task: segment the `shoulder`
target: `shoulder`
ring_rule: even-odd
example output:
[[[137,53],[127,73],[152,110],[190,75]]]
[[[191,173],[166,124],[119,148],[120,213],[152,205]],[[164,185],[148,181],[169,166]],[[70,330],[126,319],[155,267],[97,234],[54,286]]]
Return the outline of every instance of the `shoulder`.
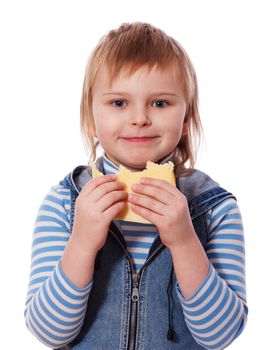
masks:
[[[36,221],[40,227],[44,225],[47,227],[48,222],[56,224],[62,227],[64,227],[64,231],[69,232],[70,224],[71,199],[71,194],[70,189],[64,186],[60,185],[52,186],[44,197],[39,208],[37,215]]]
[[[46,210],[56,212],[65,212],[69,214],[71,202],[71,192],[69,188],[61,185],[56,185],[51,187],[44,198],[42,203],[42,207],[45,207]]]
[[[58,202],[62,202],[64,203],[70,200],[70,197],[71,193],[70,188],[67,187],[59,184],[58,185],[52,186],[49,190],[45,198],[45,199],[50,200],[54,200]]]
[[[242,221],[241,213],[239,207],[235,198],[226,198],[226,199],[212,208],[208,213],[208,220],[210,227],[211,232],[213,231],[223,223],[223,224],[227,223],[228,227],[241,229],[241,225]]]
[[[70,188],[66,186],[59,184],[57,185],[55,185],[50,188],[49,193],[58,197],[64,197],[70,194]]]
[[[181,176],[176,179],[177,186],[183,194],[187,197],[188,201],[191,200],[196,197],[207,191],[215,188],[220,187],[219,183],[214,180],[208,175],[200,170],[194,169],[190,175],[186,176]]]
[[[71,191],[75,191],[79,193],[82,188],[86,183],[87,181],[91,179],[91,174],[90,167],[82,165],[78,166],[61,180],[58,185],[60,185],[71,190]]]

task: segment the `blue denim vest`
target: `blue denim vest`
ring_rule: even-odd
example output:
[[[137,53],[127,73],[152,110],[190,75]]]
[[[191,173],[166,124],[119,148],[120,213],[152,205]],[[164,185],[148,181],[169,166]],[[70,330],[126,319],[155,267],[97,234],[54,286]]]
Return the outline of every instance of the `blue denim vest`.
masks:
[[[174,272],[170,251],[162,244],[159,235],[150,249],[149,256],[140,273],[135,273],[131,259],[128,254],[123,236],[112,222],[109,229],[109,233],[105,245],[97,254],[93,282],[84,323],[79,334],[74,341],[60,349],[88,350],[188,350],[205,349],[195,341],[186,325],[181,305],[176,293],[176,277]],[[222,188],[207,175],[196,170],[189,176],[177,178],[177,186],[187,198],[194,228],[203,246],[205,248],[208,240],[207,217],[207,211],[227,198],[234,196]],[[71,190],[72,203],[71,208],[71,226],[73,222],[75,202],[82,187],[92,176],[89,167],[79,166],[60,183]],[[98,168],[102,171],[102,162],[98,159]]]

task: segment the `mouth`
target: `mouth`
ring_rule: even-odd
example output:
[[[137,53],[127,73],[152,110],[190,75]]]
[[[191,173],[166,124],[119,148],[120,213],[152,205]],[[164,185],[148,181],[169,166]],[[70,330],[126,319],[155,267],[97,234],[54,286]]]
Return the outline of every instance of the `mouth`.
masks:
[[[120,137],[120,139],[128,142],[149,142],[154,140],[158,138],[158,136],[143,136],[139,137]]]

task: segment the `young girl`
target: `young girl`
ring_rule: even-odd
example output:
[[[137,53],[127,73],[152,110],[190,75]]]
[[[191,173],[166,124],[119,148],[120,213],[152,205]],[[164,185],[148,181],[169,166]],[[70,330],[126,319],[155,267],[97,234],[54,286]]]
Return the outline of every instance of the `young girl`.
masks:
[[[195,72],[188,56],[179,43],[160,30],[148,24],[135,23],[122,25],[102,38],[90,57],[86,70],[81,105],[81,123],[83,134],[95,160],[98,142],[102,147],[105,154],[96,160],[96,166],[105,176],[92,179],[90,166],[79,166],[47,194],[39,210],[34,230],[31,273],[25,313],[27,327],[43,343],[52,348],[67,349],[118,350],[222,349],[229,345],[244,329],[247,317],[243,230],[240,213],[235,198],[204,173],[194,169],[195,153],[193,144],[200,131],[200,122],[197,102],[198,92]],[[121,164],[133,171],[144,170],[147,161],[164,163],[170,160],[175,163],[176,187],[164,181],[144,177],[139,185],[133,185],[133,194],[127,194],[122,183],[116,181],[115,174]],[[117,214],[125,208],[129,201],[133,211],[151,223],[145,224],[114,220]]]

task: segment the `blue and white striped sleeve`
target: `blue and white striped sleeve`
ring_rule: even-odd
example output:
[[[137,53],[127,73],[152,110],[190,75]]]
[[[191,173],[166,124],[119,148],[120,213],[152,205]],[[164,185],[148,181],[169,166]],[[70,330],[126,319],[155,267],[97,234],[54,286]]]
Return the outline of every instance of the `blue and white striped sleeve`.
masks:
[[[74,339],[79,332],[82,325],[86,310],[89,293],[91,288],[91,284],[82,290],[78,288],[66,277],[61,268],[60,260],[70,236],[70,207],[71,201],[70,190],[62,186],[54,186],[44,199],[38,212],[33,235],[31,265],[31,270],[28,290],[25,311],[25,318],[27,327],[42,343],[51,348],[58,348],[68,343]]]
[[[177,294],[182,305],[185,318],[187,325],[196,341],[207,349],[224,349],[241,333],[245,326],[247,318],[246,292],[245,277],[245,257],[244,240],[242,220],[239,209],[235,200],[230,198],[218,205],[208,212],[209,230],[209,240],[206,251],[210,264],[209,274],[198,290],[190,298],[184,299],[177,284]]]

